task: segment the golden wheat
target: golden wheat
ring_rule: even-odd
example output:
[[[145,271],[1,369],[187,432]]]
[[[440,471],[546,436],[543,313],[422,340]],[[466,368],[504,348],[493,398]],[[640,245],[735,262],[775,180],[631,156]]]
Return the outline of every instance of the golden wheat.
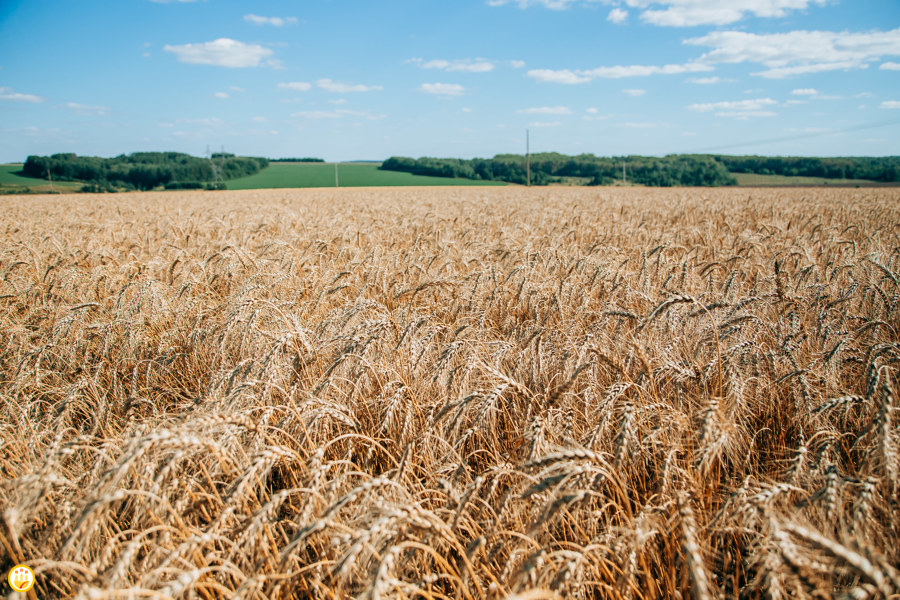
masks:
[[[900,193],[896,190],[423,189],[419,188],[5,197],[0,209],[0,568],[23,562],[35,568],[39,597],[328,598],[522,598],[899,597],[900,421],[895,383],[900,359]]]

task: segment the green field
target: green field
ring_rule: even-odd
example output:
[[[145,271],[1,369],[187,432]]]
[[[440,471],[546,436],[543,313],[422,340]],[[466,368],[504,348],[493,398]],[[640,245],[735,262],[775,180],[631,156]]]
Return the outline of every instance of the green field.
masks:
[[[897,184],[887,184],[869,180],[847,179],[830,179],[818,177],[789,176],[777,175],[767,175],[743,173],[732,173],[740,186],[754,186],[815,187],[821,186],[844,187],[869,187],[892,186]]]
[[[272,163],[269,167],[254,175],[228,181],[226,185],[229,190],[284,188],[335,187],[335,165],[331,163]],[[338,163],[338,182],[340,187],[419,186],[440,186],[505,185],[505,182],[477,181],[467,179],[420,176],[400,172],[379,170],[377,163]]]
[[[84,183],[79,182],[56,182],[52,184],[48,181],[26,177],[16,174],[22,170],[22,164],[0,164],[0,194],[13,193],[38,193],[61,192],[70,193],[80,190]]]
[[[280,188],[335,187],[335,163],[272,163],[269,167],[254,175],[225,182],[227,188],[233,190]],[[340,187],[425,186],[477,186],[508,185],[503,182],[412,175],[408,173],[379,170],[377,163],[338,163],[338,178]],[[735,173],[739,186],[760,187],[817,186],[838,187],[871,187],[895,185],[866,180],[846,179],[841,180],[812,177],[796,177]],[[22,168],[22,164],[2,164],[0,168],[0,194],[61,192],[66,193],[78,192],[83,186],[82,182],[50,182],[18,175]],[[583,181],[567,181],[568,185],[577,185]]]

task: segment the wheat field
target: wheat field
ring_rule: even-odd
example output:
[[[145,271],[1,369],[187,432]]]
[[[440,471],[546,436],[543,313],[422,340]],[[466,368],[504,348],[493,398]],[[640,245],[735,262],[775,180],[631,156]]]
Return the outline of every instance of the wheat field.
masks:
[[[446,598],[480,600],[499,598],[897,598],[900,585],[900,415],[897,390],[900,359],[900,190],[410,188],[6,197],[0,207],[0,568],[25,563],[35,570],[39,598]]]

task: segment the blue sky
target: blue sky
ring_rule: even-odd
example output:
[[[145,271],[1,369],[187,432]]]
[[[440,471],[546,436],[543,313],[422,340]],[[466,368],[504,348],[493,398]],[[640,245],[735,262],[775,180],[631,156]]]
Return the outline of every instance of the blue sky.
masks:
[[[382,159],[392,155],[473,157],[524,151],[526,130],[530,130],[531,150],[606,155],[700,152],[794,155],[900,155],[900,3],[895,0],[267,0],[0,0],[0,162],[22,161],[28,155],[61,152],[106,156],[145,150],[176,150],[202,156],[208,147],[238,154],[277,157],[317,156],[330,160]]]

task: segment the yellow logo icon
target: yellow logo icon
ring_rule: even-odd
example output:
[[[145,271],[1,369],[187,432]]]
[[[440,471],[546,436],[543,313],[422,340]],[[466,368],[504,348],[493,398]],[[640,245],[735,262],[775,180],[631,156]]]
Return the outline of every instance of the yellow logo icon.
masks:
[[[14,591],[21,592],[27,592],[32,588],[35,582],[35,576],[33,571],[28,567],[24,565],[17,565],[9,572],[8,579],[9,584]]]

